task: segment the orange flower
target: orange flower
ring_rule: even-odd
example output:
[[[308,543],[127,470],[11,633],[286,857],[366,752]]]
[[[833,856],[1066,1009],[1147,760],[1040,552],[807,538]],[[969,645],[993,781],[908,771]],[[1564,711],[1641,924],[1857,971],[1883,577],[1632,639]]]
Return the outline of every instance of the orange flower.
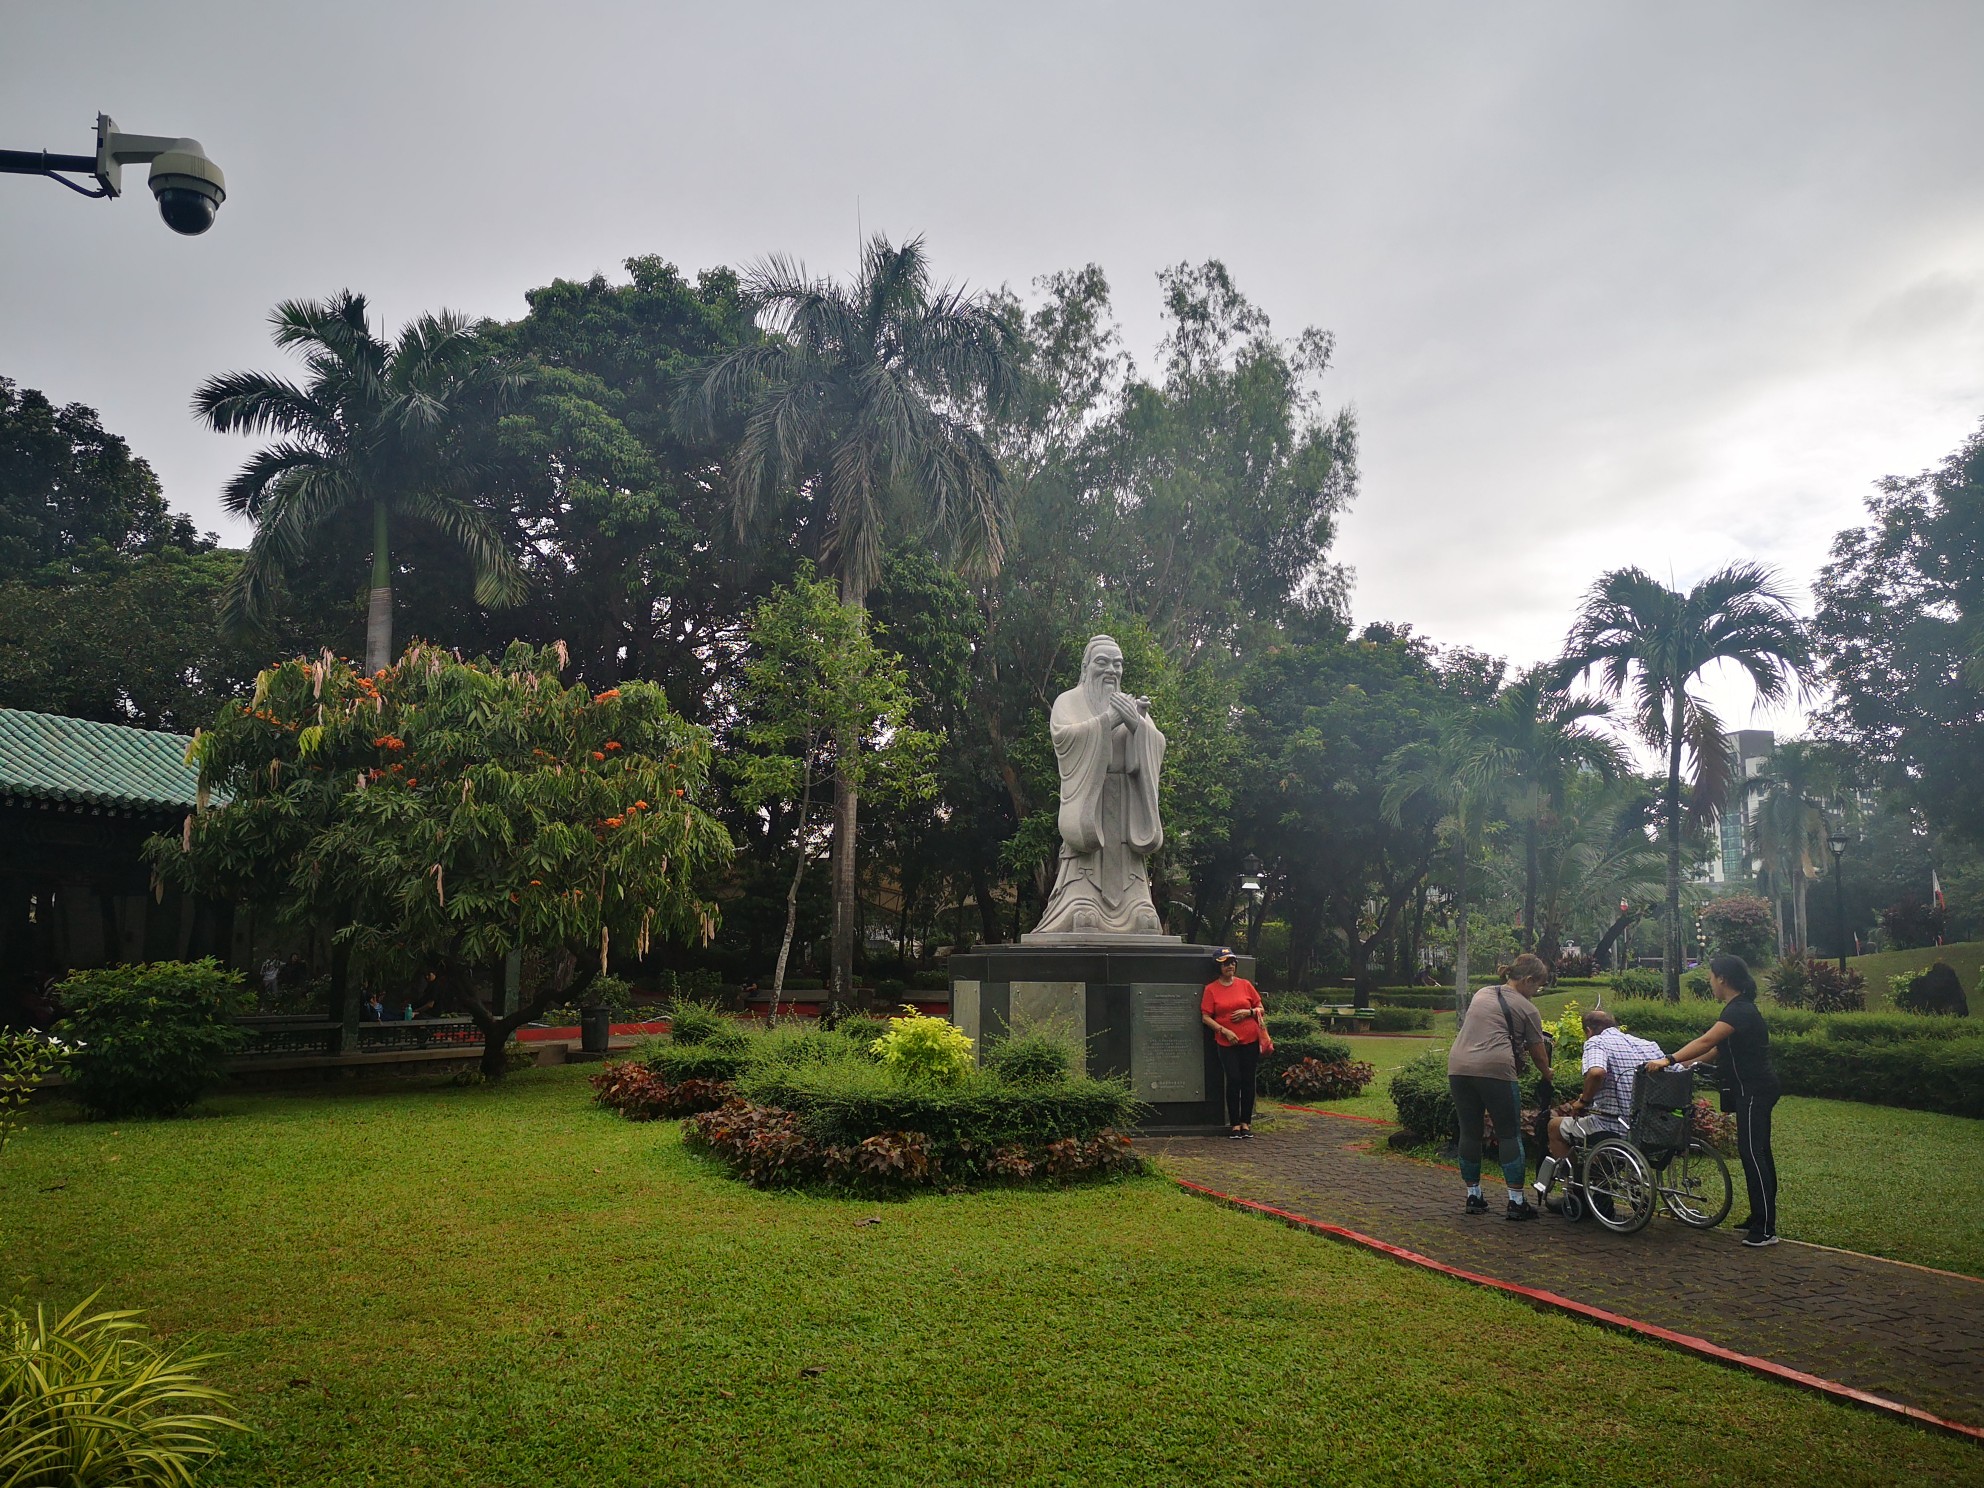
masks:
[[[596,750],[592,752],[592,758],[596,761],[604,761],[605,757],[603,752]]]
[[[604,747],[608,751],[618,751],[622,749],[622,745],[617,741],[608,741]]]
[[[603,702],[618,698],[620,694],[619,689],[613,688],[601,692],[595,695],[594,700],[597,703]]]
[[[639,810],[648,809],[649,803],[644,800],[637,800],[634,804],[634,809]]]
[[[684,797],[686,793],[683,788],[676,788],[674,792],[675,796],[679,798]]]
[[[610,827],[617,828],[624,825],[624,816],[613,816],[605,819],[605,824]]]
[[[537,879],[533,879],[529,881],[531,887],[542,886],[542,881]]]

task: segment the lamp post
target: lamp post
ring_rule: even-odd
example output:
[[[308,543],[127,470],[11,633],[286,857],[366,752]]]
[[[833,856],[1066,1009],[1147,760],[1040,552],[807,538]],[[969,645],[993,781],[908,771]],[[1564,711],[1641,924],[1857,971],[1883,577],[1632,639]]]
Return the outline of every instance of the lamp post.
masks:
[[[1836,934],[1838,938],[1838,969],[1843,975],[1848,971],[1842,871],[1841,859],[1851,840],[1843,829],[1835,828],[1827,837],[1826,842],[1833,861],[1833,876],[1835,884],[1836,919]]]
[[[1240,889],[1249,901],[1247,947],[1250,955],[1256,955],[1260,910],[1264,900],[1264,887],[1260,877],[1264,867],[1256,855],[1249,853],[1243,862]]]

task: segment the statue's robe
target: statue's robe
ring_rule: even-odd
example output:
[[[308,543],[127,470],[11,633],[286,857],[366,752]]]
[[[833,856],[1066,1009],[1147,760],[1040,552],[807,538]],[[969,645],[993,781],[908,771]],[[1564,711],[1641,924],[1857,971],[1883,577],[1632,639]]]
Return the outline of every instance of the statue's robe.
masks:
[[[1163,845],[1157,786],[1167,740],[1147,716],[1134,731],[1106,708],[1097,714],[1081,686],[1062,693],[1053,704],[1049,727],[1062,781],[1058,823],[1062,841],[1055,887],[1034,933],[1162,933],[1150,895],[1144,859]]]

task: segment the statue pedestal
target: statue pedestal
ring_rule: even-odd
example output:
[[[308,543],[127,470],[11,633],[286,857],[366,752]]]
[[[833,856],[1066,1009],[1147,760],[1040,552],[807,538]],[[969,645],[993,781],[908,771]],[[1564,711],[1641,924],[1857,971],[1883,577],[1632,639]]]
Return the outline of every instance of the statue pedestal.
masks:
[[[950,957],[951,1018],[982,1052],[1011,1034],[1039,1029],[1059,1033],[1084,1052],[1088,1075],[1124,1077],[1149,1109],[1141,1129],[1145,1134],[1225,1132],[1223,1085],[1212,1038],[1200,1019],[1199,1003],[1205,984],[1215,979],[1217,948],[1185,944],[1170,936],[1029,935],[1021,944],[991,945]],[[1252,978],[1253,958],[1241,958],[1240,975]]]

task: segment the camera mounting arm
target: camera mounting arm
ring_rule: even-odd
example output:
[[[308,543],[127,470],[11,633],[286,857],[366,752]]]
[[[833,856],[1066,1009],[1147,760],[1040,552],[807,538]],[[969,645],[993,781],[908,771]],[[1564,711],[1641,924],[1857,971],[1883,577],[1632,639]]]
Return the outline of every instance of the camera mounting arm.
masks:
[[[97,115],[97,144],[94,156],[53,154],[46,151],[0,151],[0,173],[45,175],[85,196],[114,198],[122,194],[121,169],[126,164],[151,164],[150,185],[168,225],[178,232],[191,234],[205,231],[226,194],[224,176],[197,141],[186,137],[141,135],[122,132],[107,114]],[[97,189],[91,190],[67,178],[72,174],[92,177]]]

